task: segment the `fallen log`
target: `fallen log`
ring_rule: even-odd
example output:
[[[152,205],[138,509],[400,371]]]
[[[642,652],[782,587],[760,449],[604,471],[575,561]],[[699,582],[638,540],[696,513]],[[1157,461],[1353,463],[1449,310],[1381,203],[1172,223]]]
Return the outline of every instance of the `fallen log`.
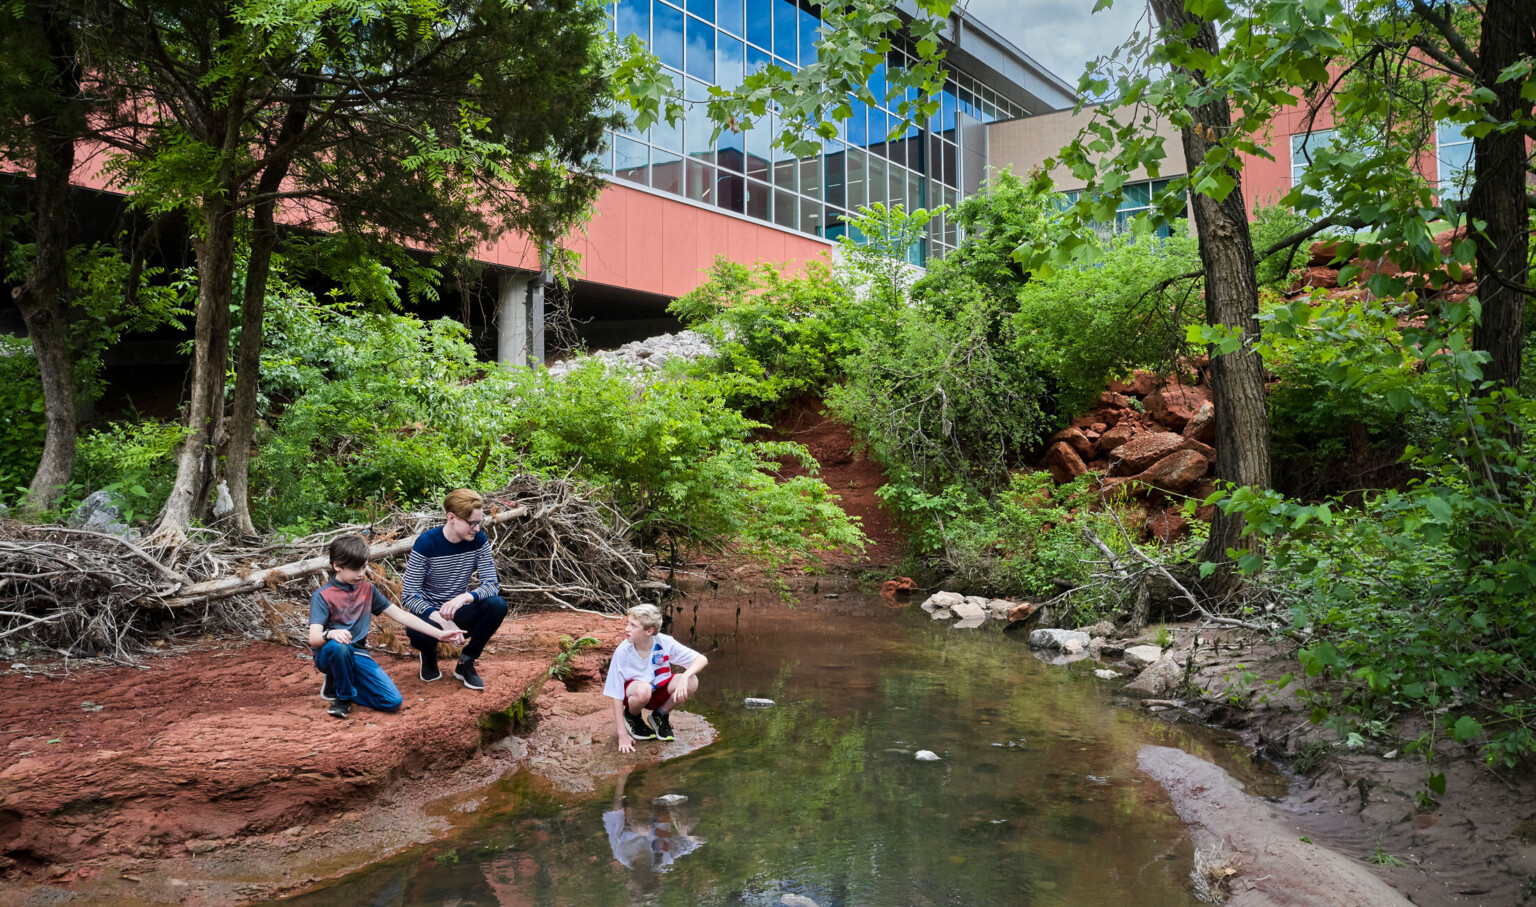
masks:
[[[175,597],[164,599],[159,605],[170,608],[194,605],[277,586],[295,579],[323,572],[331,566],[328,554],[256,570],[241,576],[229,576],[190,585],[176,590]],[[408,553],[422,533],[370,547],[370,560],[382,560]],[[529,514],[526,506],[519,505],[485,517],[484,526],[488,528]]]

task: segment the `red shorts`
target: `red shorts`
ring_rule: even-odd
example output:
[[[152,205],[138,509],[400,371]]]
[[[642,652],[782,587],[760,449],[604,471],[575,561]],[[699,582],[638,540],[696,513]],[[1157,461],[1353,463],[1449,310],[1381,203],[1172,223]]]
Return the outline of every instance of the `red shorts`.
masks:
[[[667,702],[671,695],[670,687],[671,677],[670,675],[662,684],[653,688],[652,695],[645,708],[653,711],[659,708]]]

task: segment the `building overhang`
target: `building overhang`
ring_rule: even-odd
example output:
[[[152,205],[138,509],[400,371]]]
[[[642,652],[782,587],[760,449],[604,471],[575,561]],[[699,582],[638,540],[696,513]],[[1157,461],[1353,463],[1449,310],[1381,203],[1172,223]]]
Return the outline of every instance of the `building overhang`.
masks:
[[[1078,99],[1072,86],[1046,68],[986,24],[963,12],[957,11],[950,16],[946,59],[964,72],[1025,109],[1028,116],[1074,107]],[[909,21],[921,12],[913,0],[899,0],[898,9]]]

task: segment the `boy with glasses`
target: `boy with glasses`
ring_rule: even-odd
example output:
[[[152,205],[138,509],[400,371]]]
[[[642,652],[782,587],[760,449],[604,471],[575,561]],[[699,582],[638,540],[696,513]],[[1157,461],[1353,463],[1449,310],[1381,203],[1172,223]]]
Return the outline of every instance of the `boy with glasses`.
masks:
[[[484,518],[483,498],[471,489],[458,489],[448,494],[444,502],[446,513],[445,525],[422,533],[410,552],[403,581],[402,606],[415,615],[449,630],[462,630],[468,638],[453,673],[470,690],[484,690],[484,684],[474,664],[507,614],[507,604],[501,596],[489,539],[481,529]],[[408,628],[410,643],[420,652],[420,678],[425,682],[437,681],[442,675],[437,663],[437,639]],[[478,576],[477,588],[469,590],[470,580]]]

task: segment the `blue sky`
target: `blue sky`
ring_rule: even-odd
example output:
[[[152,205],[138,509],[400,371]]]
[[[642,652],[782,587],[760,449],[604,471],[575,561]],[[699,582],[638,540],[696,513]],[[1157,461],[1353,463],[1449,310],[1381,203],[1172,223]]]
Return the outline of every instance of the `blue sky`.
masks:
[[[1026,53],[1074,87],[1087,61],[1110,51],[1129,36],[1147,11],[1146,3],[1135,0],[1118,0],[1111,9],[1090,15],[1094,0],[960,0],[969,13],[1007,38]]]

